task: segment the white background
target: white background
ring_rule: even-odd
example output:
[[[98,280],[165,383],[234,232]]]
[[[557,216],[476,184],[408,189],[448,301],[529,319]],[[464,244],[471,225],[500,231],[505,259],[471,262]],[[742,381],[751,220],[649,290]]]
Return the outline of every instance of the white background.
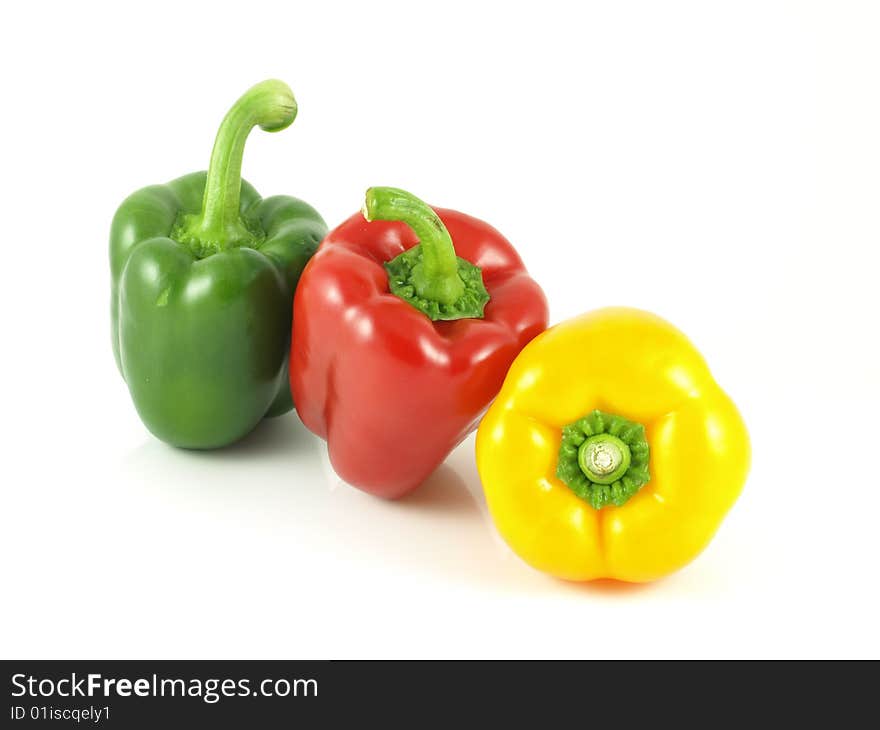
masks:
[[[880,363],[878,344],[880,244],[880,13],[871,2],[514,3],[248,2],[191,4],[6,4],[0,12],[2,87],[2,506],[0,510],[0,655],[7,658],[642,657],[877,657]],[[468,439],[411,499],[386,504],[338,482],[328,467],[324,446],[292,414],[264,425],[238,446],[214,454],[176,451],[151,438],[139,421],[110,353],[107,235],[114,209],[131,190],[205,167],[218,122],[239,93],[267,76],[290,82],[301,108],[293,127],[275,136],[253,131],[243,173],[263,194],[292,193],[315,204],[331,226],[358,209],[368,184],[395,185],[490,221],[511,239],[550,298],[552,322],[607,304],[629,304],[657,311],[688,333],[743,412],[753,437],[753,467],[744,493],[706,552],[682,572],[649,586],[572,585],[546,577],[523,565],[492,532]]]

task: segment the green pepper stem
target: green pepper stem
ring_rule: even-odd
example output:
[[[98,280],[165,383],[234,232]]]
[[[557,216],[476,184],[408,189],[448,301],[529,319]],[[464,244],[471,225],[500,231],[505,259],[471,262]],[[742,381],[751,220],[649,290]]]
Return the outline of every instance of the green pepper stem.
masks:
[[[293,122],[297,114],[297,105],[291,89],[283,81],[267,80],[257,84],[244,93],[231,108],[220,125],[212,151],[205,187],[201,212],[190,219],[185,226],[187,237],[198,240],[204,246],[221,250],[229,247],[249,242],[254,237],[240,218],[241,168],[245,144],[251,130],[258,125],[265,131],[274,132],[284,129]]]
[[[366,191],[363,214],[367,221],[379,220],[404,222],[414,231],[419,240],[422,258],[420,263],[413,267],[411,274],[411,283],[420,297],[447,305],[455,304],[465,292],[465,285],[459,273],[459,264],[451,237],[442,221],[430,206],[406,191],[391,187],[371,187]]]

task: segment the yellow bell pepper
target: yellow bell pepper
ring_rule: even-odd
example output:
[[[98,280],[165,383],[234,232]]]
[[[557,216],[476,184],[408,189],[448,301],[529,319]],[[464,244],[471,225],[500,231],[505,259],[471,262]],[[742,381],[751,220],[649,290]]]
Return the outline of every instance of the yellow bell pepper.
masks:
[[[500,392],[479,427],[476,446],[478,468],[492,517],[503,538],[529,565],[561,578],[578,581],[609,578],[633,582],[651,581],[675,571],[691,561],[707,545],[744,486],[750,459],[749,436],[736,407],[714,381],[702,356],[679,330],[653,314],[629,308],[612,308],[595,311],[557,325],[534,339],[515,360]]]

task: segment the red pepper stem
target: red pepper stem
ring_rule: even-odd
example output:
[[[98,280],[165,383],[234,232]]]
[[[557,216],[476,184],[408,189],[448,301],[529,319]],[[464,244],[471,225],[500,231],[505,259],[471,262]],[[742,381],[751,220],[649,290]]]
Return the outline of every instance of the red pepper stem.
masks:
[[[233,246],[249,243],[253,236],[240,217],[241,168],[245,144],[251,130],[258,125],[265,131],[273,132],[282,130],[293,122],[297,114],[297,105],[291,89],[284,82],[277,80],[266,80],[254,86],[242,95],[229,111],[220,125],[212,151],[204,192],[202,210],[184,223],[182,234],[188,239],[198,241],[205,247],[221,250]]]
[[[414,231],[419,240],[422,258],[421,263],[413,268],[411,278],[412,284],[419,297],[446,305],[454,305],[465,292],[465,285],[459,273],[459,265],[452,240],[444,224],[431,207],[411,194],[401,189],[389,187],[372,187],[366,191],[363,214],[367,221],[380,220],[404,222]]]

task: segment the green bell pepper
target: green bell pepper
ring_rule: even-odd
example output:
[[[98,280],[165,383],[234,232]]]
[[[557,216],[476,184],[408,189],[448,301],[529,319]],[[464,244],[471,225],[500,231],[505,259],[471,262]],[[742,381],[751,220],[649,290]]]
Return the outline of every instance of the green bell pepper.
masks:
[[[115,358],[142,421],[155,436],[174,446],[205,449],[228,445],[251,431],[263,417],[281,415],[293,407],[287,371],[293,295],[299,276],[328,229],[321,217],[311,206],[293,197],[277,196],[264,199],[240,176],[245,141],[254,125],[272,133],[288,127],[297,115],[297,104],[287,84],[271,79],[254,86],[237,101],[222,122],[213,147],[209,169],[137,191],[122,202],[113,219],[110,238],[112,340]]]

